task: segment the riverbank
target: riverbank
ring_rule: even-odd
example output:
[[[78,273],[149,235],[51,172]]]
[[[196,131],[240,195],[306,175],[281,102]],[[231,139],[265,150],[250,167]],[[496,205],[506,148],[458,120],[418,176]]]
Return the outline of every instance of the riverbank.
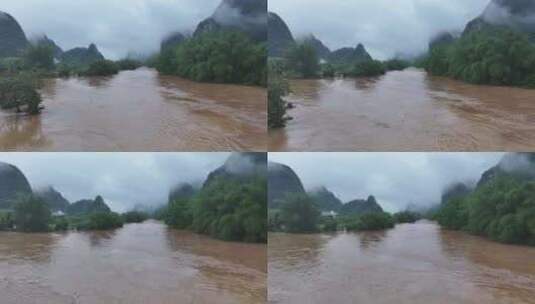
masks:
[[[128,224],[114,231],[31,234],[0,232],[0,292],[3,304],[34,303],[38,298],[40,303],[113,303],[117,302],[138,303],[215,303],[264,303],[267,293],[266,245],[225,242],[187,232],[170,229],[161,223],[152,220],[141,224]]]
[[[390,230],[370,232],[299,235],[278,233],[270,233],[268,237],[269,303],[414,303],[433,303],[438,300],[449,303],[530,303],[535,295],[535,269],[532,262],[535,258],[535,248],[500,244],[461,232],[443,230],[434,222],[420,221],[414,224],[401,224]]]
[[[531,150],[535,141],[535,128],[532,123],[533,118],[528,114],[535,112],[535,91],[518,88],[473,85],[442,77],[429,76],[424,70],[410,68],[403,71],[392,71],[381,77],[308,80],[290,80],[292,94],[285,98],[296,106],[287,113],[293,118],[284,129],[269,130],[269,148],[273,151],[415,151],[438,151]]]

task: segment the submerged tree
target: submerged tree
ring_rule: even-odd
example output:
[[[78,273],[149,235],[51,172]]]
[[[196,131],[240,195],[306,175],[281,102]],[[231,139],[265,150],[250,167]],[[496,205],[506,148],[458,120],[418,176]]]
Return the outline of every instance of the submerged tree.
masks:
[[[317,77],[320,69],[319,60],[317,53],[314,47],[310,43],[304,42],[302,43],[297,43],[291,46],[287,51],[286,56],[285,56],[288,68],[296,73],[301,77],[306,78],[312,78]]]
[[[296,233],[305,233],[316,232],[318,228],[318,223],[321,213],[310,198],[304,194],[289,194],[282,203],[280,209],[280,214],[279,216],[285,231]]]
[[[44,201],[38,197],[33,195],[28,195],[24,196],[17,197],[14,207],[14,221],[17,230],[25,232],[41,232],[48,231],[48,227],[51,217],[51,213],[48,207]]]
[[[280,128],[285,126],[288,119],[290,119],[287,115],[288,104],[284,98],[290,91],[289,84],[281,68],[274,63],[270,62],[268,65],[269,72],[268,91],[268,124],[269,128]]]

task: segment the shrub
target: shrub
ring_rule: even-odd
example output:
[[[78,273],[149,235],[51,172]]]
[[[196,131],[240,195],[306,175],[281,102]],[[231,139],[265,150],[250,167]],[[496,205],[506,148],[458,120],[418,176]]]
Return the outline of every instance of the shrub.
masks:
[[[123,222],[121,217],[119,214],[112,212],[100,212],[94,213],[89,215],[89,220],[86,227],[89,230],[108,230],[118,228],[123,226]]]
[[[293,194],[287,196],[281,204],[280,209],[280,221],[281,221],[285,231],[295,233],[308,233],[317,231],[318,227],[317,226],[321,214],[313,202],[307,195]]]
[[[386,71],[385,67],[382,62],[375,60],[368,60],[356,63],[353,67],[353,69],[350,73],[350,76],[359,77],[369,77],[383,75]]]
[[[40,80],[32,74],[28,74],[20,74],[14,77],[0,78],[0,107],[3,109],[14,109],[18,112],[24,111],[32,115],[40,113],[41,109],[41,103],[42,101],[41,96],[37,90],[40,85]]]
[[[184,199],[178,199],[180,200],[175,200],[169,203],[165,217],[164,216],[166,224],[178,229],[185,229],[190,228],[193,221],[193,217],[192,210],[191,201]]]
[[[268,96],[268,124],[269,128],[279,128],[284,127],[289,118],[286,113],[288,108],[288,104],[283,97],[290,93],[289,84],[281,68],[270,62],[268,67],[269,71]]]
[[[245,181],[221,177],[214,180],[208,185],[204,186],[191,203],[193,218],[191,228],[198,233],[203,233],[220,239],[232,241],[257,242],[267,242],[267,183],[264,177],[258,176],[250,180]]]
[[[43,232],[48,230],[48,226],[51,218],[51,212],[43,200],[33,195],[28,195],[22,196],[16,199],[14,207],[14,221],[17,230],[25,232]]]
[[[98,60],[100,61],[93,62],[89,67],[84,74],[86,75],[84,76],[105,76],[114,75],[118,73],[119,71],[118,67],[113,61],[107,60]]]
[[[433,75],[448,76],[470,83],[479,84],[484,84],[535,87],[535,73],[535,46],[531,43],[526,35],[504,27],[492,27],[492,29],[477,31],[464,35],[454,43],[431,48],[430,52],[425,64],[425,69]]]
[[[267,82],[267,71],[266,67],[267,57],[267,51],[264,43],[255,43],[243,33],[234,31],[210,31],[188,39],[174,48],[164,48],[157,61],[156,66],[160,73],[176,75],[201,82],[236,83],[266,86]]]
[[[417,221],[423,217],[418,213],[409,211],[403,211],[401,212],[395,213],[393,216],[395,222],[398,223],[413,223]]]
[[[54,54],[53,49],[49,46],[42,44],[38,44],[36,45],[29,45],[26,50],[24,56],[24,60],[27,67],[31,68],[47,70],[51,70],[55,68],[54,59]]]
[[[123,221],[126,223],[139,223],[143,222],[149,218],[148,214],[144,212],[138,211],[130,211],[123,214],[122,215]]]
[[[135,70],[141,67],[142,65],[143,64],[139,61],[132,59],[131,59],[125,58],[127,59],[123,59],[116,62],[116,64],[119,70]]]
[[[391,215],[385,212],[373,212],[355,216],[354,216],[352,221],[349,221],[345,228],[349,231],[359,231],[378,230],[382,230],[394,227],[394,221]]]
[[[293,70],[296,73],[301,77],[306,78],[312,78],[317,77],[320,69],[319,63],[319,59],[317,55],[316,51],[312,45],[306,42],[301,43],[297,43],[291,46],[288,50],[285,57],[289,69]]]

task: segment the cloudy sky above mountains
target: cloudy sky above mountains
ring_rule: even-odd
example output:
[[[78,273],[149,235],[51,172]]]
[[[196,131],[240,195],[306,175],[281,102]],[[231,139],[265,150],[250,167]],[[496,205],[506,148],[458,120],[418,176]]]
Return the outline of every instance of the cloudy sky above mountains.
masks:
[[[374,195],[382,207],[391,212],[405,209],[409,203],[424,207],[439,202],[443,189],[456,182],[474,183],[478,181],[482,173],[499,162],[504,153],[269,153],[269,160],[290,166],[300,178],[307,190],[322,186],[326,187],[344,202]]]
[[[490,0],[362,0],[269,0],[269,10],[279,14],[286,22],[296,37],[312,33],[331,49],[335,49],[348,46],[355,47],[359,42],[363,43],[374,58],[385,59],[399,54],[410,55],[418,54],[426,50],[429,40],[440,31],[462,31],[468,22],[482,13]]]
[[[23,172],[34,190],[51,185],[71,202],[81,199],[93,198],[100,194],[114,211],[125,212],[139,204],[149,206],[154,206],[165,203],[170,189],[181,182],[203,182],[209,173],[223,164],[230,153],[0,153],[0,161],[15,165]]]
[[[144,54],[148,54],[159,50],[161,40],[170,33],[176,31],[193,32],[200,21],[211,15],[222,0],[75,0],[1,0],[0,10],[8,13],[15,17],[29,37],[46,34],[65,50],[81,46],[86,47],[92,42],[96,43],[100,51],[107,57],[113,59],[118,59],[132,52]]]

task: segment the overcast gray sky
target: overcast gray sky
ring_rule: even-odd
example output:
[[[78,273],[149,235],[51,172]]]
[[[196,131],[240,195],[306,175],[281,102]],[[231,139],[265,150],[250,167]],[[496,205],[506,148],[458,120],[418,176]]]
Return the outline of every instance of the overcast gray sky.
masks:
[[[150,206],[166,203],[169,190],[175,185],[182,182],[203,182],[210,172],[223,164],[229,153],[0,153],[0,161],[16,165],[25,175],[34,190],[50,185],[60,192],[71,202],[81,199],[93,198],[97,195],[101,195],[114,211],[122,212],[130,209],[139,204]]]
[[[355,47],[359,42],[363,43],[373,57],[377,59],[385,59],[400,54],[417,54],[426,50],[429,40],[437,33],[444,30],[453,31],[461,31],[465,26],[467,22],[481,14],[490,0],[290,0],[269,0],[269,10],[279,14],[286,22],[295,36],[299,37],[306,34],[313,33],[331,49],[335,49],[348,46]]]
[[[81,46],[86,47],[93,41],[105,56],[112,59],[118,59],[125,56],[130,52],[143,53],[157,52],[161,41],[168,33],[176,31],[187,31],[192,32],[200,21],[212,14],[222,0],[75,0],[1,0],[0,10],[8,13],[17,19],[28,36],[32,36],[46,34],[65,50]]]
[[[404,210],[409,203],[425,207],[439,202],[443,189],[455,182],[477,182],[484,171],[497,164],[504,153],[269,153],[269,160],[289,165],[298,175],[307,190],[322,186],[326,187],[341,199],[344,203],[354,199],[366,198],[370,195],[374,195],[382,207],[388,211],[393,212],[400,210]]]

